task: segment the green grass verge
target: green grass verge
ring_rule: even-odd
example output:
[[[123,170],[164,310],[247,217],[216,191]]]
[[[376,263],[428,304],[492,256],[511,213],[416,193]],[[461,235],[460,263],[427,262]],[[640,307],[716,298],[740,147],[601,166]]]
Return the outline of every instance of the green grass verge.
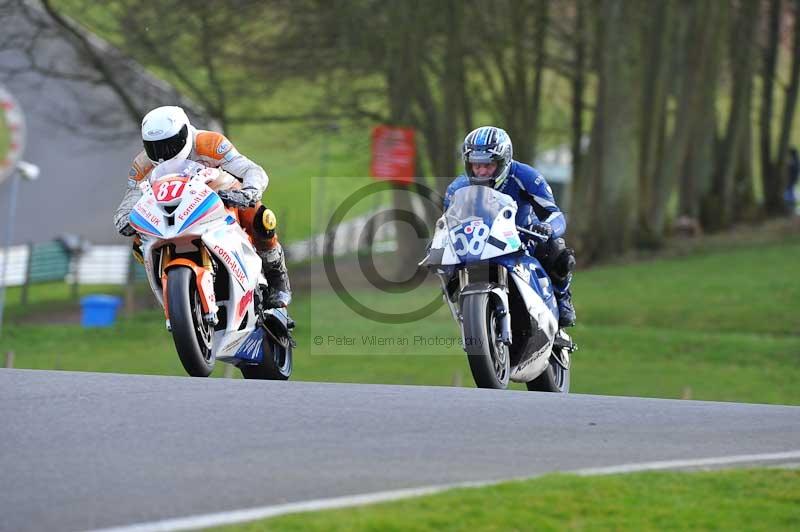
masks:
[[[800,471],[757,469],[688,473],[645,473],[596,477],[580,477],[569,475],[551,475],[523,482],[510,482],[487,488],[454,490],[432,496],[357,508],[290,515],[262,521],[215,529],[234,532],[343,530],[354,531],[387,531],[414,530],[418,531],[463,530],[509,531],[518,530],[610,530],[618,531],[709,530],[796,530],[800,525]]]
[[[581,348],[573,358],[572,392],[582,393],[789,404],[800,404],[800,338],[796,302],[800,300],[800,281],[794,266],[800,263],[800,241],[795,238],[782,243],[712,252],[685,257],[593,269],[576,275],[574,293],[580,324],[571,332]],[[459,347],[458,330],[444,305],[426,318],[406,324],[388,324],[369,321],[353,312],[329,291],[316,291],[309,297],[298,298],[291,308],[297,323],[294,380],[473,386],[464,354]],[[112,330],[86,330],[74,325],[6,325],[0,340],[0,351],[15,350],[17,367],[155,374],[184,375],[160,311],[150,311],[120,321]],[[375,310],[398,312],[418,308],[437,297],[437,287],[428,283],[407,294],[355,291],[357,299]],[[21,312],[11,307],[9,315]]]
[[[82,285],[74,286],[61,282],[46,282],[29,285],[27,295],[27,303],[23,304],[23,287],[8,287],[6,293],[5,316],[13,322],[18,319],[38,316],[45,322],[48,315],[54,312],[63,313],[76,308],[76,299],[92,294],[104,294],[122,296],[125,287],[118,285]],[[145,289],[145,285],[137,286],[137,291],[141,292]]]

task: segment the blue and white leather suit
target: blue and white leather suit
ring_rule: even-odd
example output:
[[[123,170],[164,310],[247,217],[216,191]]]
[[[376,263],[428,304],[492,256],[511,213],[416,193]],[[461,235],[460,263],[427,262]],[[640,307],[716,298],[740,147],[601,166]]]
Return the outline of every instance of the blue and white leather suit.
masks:
[[[566,230],[566,219],[556,203],[551,189],[542,174],[531,166],[512,159],[508,175],[501,183],[495,186],[497,190],[512,197],[517,204],[516,225],[527,228],[538,222],[544,222],[550,225],[552,229],[552,239],[562,238]],[[444,200],[444,209],[448,208],[456,190],[470,185],[470,179],[465,175],[460,175],[447,188]],[[570,289],[571,274],[561,281],[553,277],[553,285],[557,293],[565,292]]]
[[[542,174],[532,167],[514,160],[511,164],[508,176],[502,183],[495,187],[498,191],[511,196],[517,204],[516,225],[526,228],[537,222],[544,222],[550,224],[553,232],[553,239],[562,237],[566,229],[566,221],[563,214],[556,204],[552,191]],[[465,175],[460,175],[447,188],[444,200],[444,208],[447,209],[456,190],[470,185],[470,179]]]

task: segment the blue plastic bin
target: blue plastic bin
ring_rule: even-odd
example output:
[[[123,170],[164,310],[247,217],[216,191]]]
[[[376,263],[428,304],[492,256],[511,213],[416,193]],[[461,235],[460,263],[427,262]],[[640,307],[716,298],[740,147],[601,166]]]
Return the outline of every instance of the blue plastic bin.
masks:
[[[109,327],[113,325],[115,321],[118,308],[123,303],[120,297],[108,295],[98,294],[87,296],[81,299],[82,315],[82,320],[81,322],[83,327]]]

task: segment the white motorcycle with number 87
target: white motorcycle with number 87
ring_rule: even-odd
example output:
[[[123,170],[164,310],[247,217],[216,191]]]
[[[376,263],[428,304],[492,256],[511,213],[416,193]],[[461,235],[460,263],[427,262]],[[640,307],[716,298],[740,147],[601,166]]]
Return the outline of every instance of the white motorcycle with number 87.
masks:
[[[263,303],[267,292],[267,283],[261,269],[262,264],[249,237],[239,224],[237,210],[226,208],[216,191],[234,186],[234,177],[219,169],[206,167],[192,160],[164,162],[154,169],[149,178],[140,185],[143,195],[131,211],[130,224],[140,235],[143,262],[151,289],[165,312],[167,327],[171,332],[180,359],[189,376],[205,377],[211,375],[216,359],[239,367],[245,378],[288,379],[291,374],[294,342],[291,332],[294,324],[285,308],[266,308]]]

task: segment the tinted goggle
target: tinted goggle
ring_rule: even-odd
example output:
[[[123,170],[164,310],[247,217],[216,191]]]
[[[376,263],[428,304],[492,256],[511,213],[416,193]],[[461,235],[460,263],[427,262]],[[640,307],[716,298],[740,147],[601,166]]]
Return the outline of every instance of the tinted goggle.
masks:
[[[178,133],[169,138],[155,141],[143,141],[144,146],[146,153],[150,160],[155,161],[164,161],[172,159],[179,154],[186,144],[188,136],[188,126],[184,125]]]
[[[477,149],[467,146],[464,152],[464,156],[467,161],[471,163],[484,163],[484,164],[498,161],[500,159],[500,155],[492,149],[487,149],[484,145]]]

